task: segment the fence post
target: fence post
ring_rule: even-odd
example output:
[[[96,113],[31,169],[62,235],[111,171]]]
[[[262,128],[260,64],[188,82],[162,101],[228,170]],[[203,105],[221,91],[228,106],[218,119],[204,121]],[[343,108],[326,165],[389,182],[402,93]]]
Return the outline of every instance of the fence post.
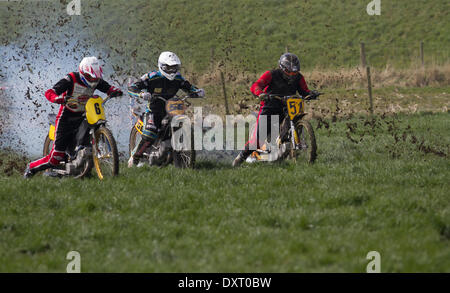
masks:
[[[224,76],[223,71],[220,71],[221,78],[223,90],[223,92],[225,104],[226,115],[229,115],[229,110],[227,97],[225,84],[225,80]]]
[[[364,42],[361,42],[360,45],[360,64],[361,68],[362,68],[366,67],[367,63],[366,61],[365,46]]]
[[[214,68],[215,63],[214,60],[215,55],[215,51],[214,47],[211,47],[211,53],[210,66],[212,71]]]
[[[371,114],[373,115],[373,107],[372,90],[371,75],[370,71],[370,67],[368,66],[365,68],[367,69],[367,73],[368,89],[370,107],[369,109]]]
[[[285,53],[286,53],[290,52],[288,50],[288,46],[285,46]]]
[[[420,46],[420,55],[422,67],[424,67],[424,43],[425,42],[421,41]]]

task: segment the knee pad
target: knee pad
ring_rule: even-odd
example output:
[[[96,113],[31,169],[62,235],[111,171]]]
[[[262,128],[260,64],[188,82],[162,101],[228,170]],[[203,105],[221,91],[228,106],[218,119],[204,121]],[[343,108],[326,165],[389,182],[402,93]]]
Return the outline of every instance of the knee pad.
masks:
[[[146,114],[145,125],[142,132],[142,139],[147,141],[152,140],[154,140],[157,136],[158,130],[159,130],[154,121],[154,117],[153,113],[149,112],[147,113]]]

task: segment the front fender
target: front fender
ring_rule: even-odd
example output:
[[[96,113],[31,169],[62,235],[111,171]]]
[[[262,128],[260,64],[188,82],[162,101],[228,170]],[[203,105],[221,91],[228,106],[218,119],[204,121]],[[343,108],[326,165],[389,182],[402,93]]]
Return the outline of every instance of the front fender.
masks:
[[[174,124],[179,125],[179,123],[190,123],[190,118],[186,115],[177,115],[173,117],[171,122],[172,126]]]
[[[297,115],[296,115],[293,120],[294,124],[296,121],[302,120],[308,113],[302,113]]]
[[[49,130],[48,137],[49,135],[50,140],[54,141],[55,139],[55,126],[52,124],[51,123]]]

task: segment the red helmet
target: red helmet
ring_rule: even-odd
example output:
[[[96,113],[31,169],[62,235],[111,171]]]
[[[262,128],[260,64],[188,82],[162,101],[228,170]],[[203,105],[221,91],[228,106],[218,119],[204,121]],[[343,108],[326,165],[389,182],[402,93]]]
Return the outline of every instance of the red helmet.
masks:
[[[91,88],[95,88],[102,77],[103,72],[98,60],[96,57],[84,57],[79,66],[79,69],[80,77],[82,81],[86,86]]]

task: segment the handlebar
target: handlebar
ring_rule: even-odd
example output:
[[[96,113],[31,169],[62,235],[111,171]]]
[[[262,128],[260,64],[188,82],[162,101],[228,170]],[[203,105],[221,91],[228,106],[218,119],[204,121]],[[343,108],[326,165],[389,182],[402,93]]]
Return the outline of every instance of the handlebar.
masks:
[[[283,95],[269,94],[268,96],[271,98],[275,98],[281,100],[283,100],[291,98],[301,98],[306,101],[312,100],[316,100],[318,96],[319,96],[325,93],[322,93],[318,92],[318,93],[314,95],[310,95],[312,94],[306,96],[292,95],[285,96]]]
[[[80,103],[77,99],[74,99],[74,98],[70,96],[71,97],[66,97],[66,98],[63,104],[66,105],[70,102],[71,103],[81,104]],[[108,94],[105,99],[104,97],[102,104],[104,104],[113,97],[109,96]],[[101,97],[97,95],[92,95],[94,96],[90,96],[89,99],[95,97]],[[87,98],[86,102],[88,100]]]
[[[104,104],[109,100],[111,99],[111,96],[108,95],[105,99],[104,98],[102,104]]]
[[[176,95],[172,96],[170,94],[170,98],[166,98],[162,97],[165,95],[157,94],[153,94],[155,95],[151,95],[155,98],[160,99],[165,102],[167,102],[168,99],[173,98],[178,98],[182,100],[184,102],[189,106],[192,104],[186,100],[189,98],[192,98],[191,95],[185,95],[181,97],[181,96]]]

